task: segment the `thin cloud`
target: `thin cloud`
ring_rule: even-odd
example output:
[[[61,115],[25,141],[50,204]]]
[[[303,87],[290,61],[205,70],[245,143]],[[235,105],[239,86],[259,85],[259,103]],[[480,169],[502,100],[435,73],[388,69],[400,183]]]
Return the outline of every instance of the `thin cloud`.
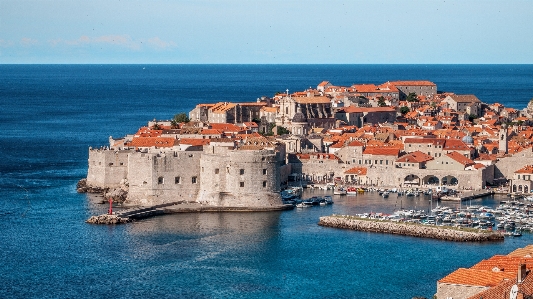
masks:
[[[35,45],[37,45],[39,42],[37,40],[30,38],[28,38],[24,37],[26,38],[21,38],[20,43],[22,46],[29,47]]]
[[[12,41],[0,39],[0,47],[6,48],[9,47],[13,46],[14,44]]]
[[[166,49],[173,48],[177,46],[176,43],[172,42],[173,41],[167,42],[162,40],[158,37],[156,37],[148,39],[148,44],[156,48],[161,49]]]
[[[125,48],[133,50],[142,50],[143,46],[149,46],[158,49],[167,49],[176,47],[175,43],[171,41],[164,41],[157,37],[151,38],[147,40],[136,40],[127,35],[107,35],[95,37],[91,37],[84,35],[74,40],[69,40],[59,39],[49,40],[49,44],[53,46],[59,46],[63,45],[77,47],[96,45],[108,45],[121,48]]]

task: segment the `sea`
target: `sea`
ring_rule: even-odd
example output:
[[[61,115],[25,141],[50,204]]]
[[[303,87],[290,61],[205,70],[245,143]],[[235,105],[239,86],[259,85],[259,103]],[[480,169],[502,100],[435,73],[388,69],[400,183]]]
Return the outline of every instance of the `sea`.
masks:
[[[436,282],[459,267],[470,267],[481,260],[533,243],[533,234],[496,243],[460,243],[410,237],[327,228],[316,225],[321,215],[390,212],[400,208],[428,210],[438,204],[423,198],[380,197],[373,193],[356,196],[334,197],[335,205],[270,213],[211,213],[166,215],[117,226],[91,225],[84,222],[89,216],[105,213],[108,207],[92,195],[76,193],[76,183],[87,175],[88,148],[108,145],[108,136],[119,137],[133,133],[149,121],[170,119],[176,114],[189,111],[199,103],[255,101],[262,96],[273,96],[276,92],[299,91],[316,86],[324,80],[340,86],[362,83],[378,84],[396,80],[428,80],[436,83],[439,91],[476,95],[482,102],[497,102],[516,109],[523,109],[533,97],[533,65],[0,65],[0,267],[0,298],[410,298],[417,296],[431,298],[436,291]],[[488,197],[461,204],[497,206],[502,197]],[[307,190],[305,196],[322,195],[321,191]],[[457,206],[442,201],[441,205]]]

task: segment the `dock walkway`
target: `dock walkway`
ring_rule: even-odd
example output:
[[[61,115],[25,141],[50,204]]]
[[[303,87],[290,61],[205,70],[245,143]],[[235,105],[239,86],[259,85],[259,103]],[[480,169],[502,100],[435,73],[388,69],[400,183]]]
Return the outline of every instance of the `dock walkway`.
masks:
[[[132,222],[134,220],[139,220],[166,214],[185,213],[212,212],[257,212],[276,211],[289,210],[295,207],[292,205],[283,205],[271,207],[246,207],[214,206],[206,205],[195,202],[180,201],[176,202],[171,202],[152,206],[134,207],[129,209],[114,213],[111,215],[106,214],[98,216],[92,216],[85,222],[95,224],[116,224]]]
[[[494,194],[494,191],[490,190],[483,190],[479,191],[462,191],[456,195],[452,196],[447,195],[440,198],[440,200],[445,201],[463,201],[482,197],[487,196]]]

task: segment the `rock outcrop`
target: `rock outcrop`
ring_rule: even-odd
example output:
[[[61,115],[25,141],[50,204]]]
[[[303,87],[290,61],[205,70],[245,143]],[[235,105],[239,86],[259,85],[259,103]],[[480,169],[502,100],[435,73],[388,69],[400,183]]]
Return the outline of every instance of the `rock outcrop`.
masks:
[[[130,218],[126,218],[120,217],[116,215],[102,214],[104,215],[94,216],[90,217],[86,222],[88,223],[95,224],[121,224],[131,222]]]
[[[495,232],[478,231],[447,227],[441,227],[408,223],[364,219],[343,215],[334,215],[330,216],[320,217],[319,225],[330,227],[350,229],[361,231],[396,234],[416,237],[431,238],[449,241],[467,242],[503,241],[504,237],[503,234]]]

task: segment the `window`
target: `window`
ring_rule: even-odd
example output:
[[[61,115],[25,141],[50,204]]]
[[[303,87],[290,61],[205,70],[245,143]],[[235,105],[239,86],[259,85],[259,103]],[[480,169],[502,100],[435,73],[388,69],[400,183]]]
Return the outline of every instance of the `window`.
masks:
[[[267,186],[267,182],[265,181],[263,181],[263,188],[266,188]]]
[[[379,164],[384,164],[382,162],[384,161],[382,160],[381,159]]]
[[[388,160],[385,161],[386,163],[387,166],[389,164],[388,161]]]
[[[164,184],[164,178],[163,177],[159,177],[158,180],[158,184]]]
[[[240,182],[240,187],[244,187],[244,182]]]
[[[244,169],[240,169],[240,175],[244,175]]]
[[[262,171],[263,175],[267,175],[267,169],[263,169]]]
[[[197,178],[198,177],[194,176],[192,178],[192,184],[197,184]]]
[[[219,174],[219,170],[217,167],[215,170],[215,174]]]
[[[178,175],[176,178],[175,176],[175,184],[180,184],[181,183],[181,179]]]
[[[123,165],[125,164],[122,162],[120,162],[121,167]]]
[[[113,163],[109,163],[109,166],[113,166]]]

